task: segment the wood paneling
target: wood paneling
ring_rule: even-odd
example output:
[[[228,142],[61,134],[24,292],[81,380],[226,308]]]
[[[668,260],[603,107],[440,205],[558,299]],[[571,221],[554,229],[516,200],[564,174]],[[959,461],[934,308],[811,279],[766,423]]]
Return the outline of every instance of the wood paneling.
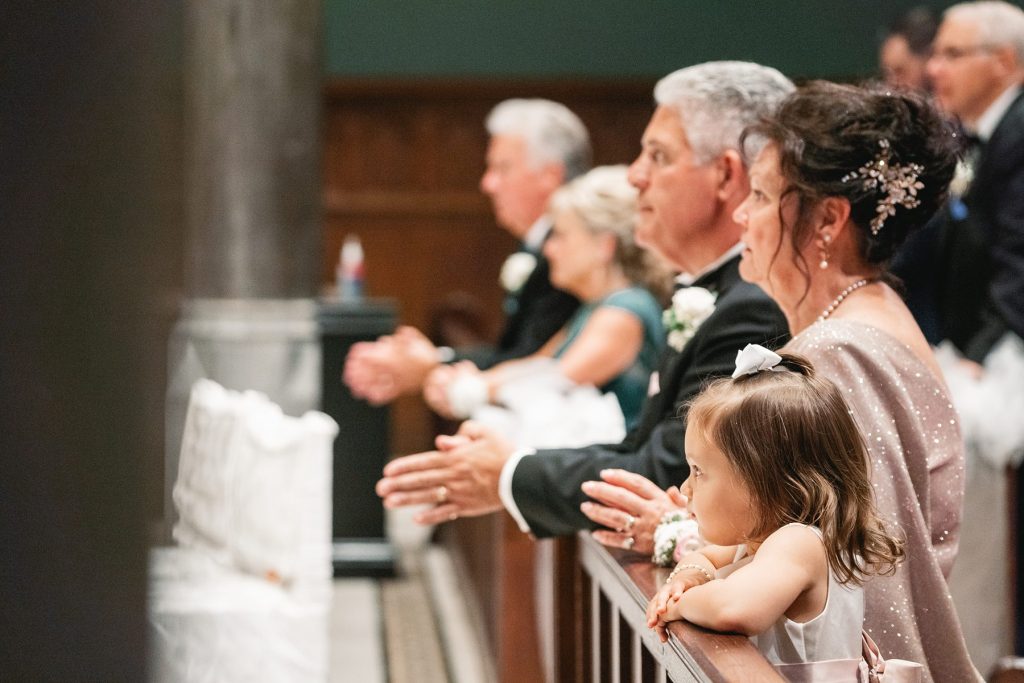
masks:
[[[331,81],[325,89],[323,285],[332,284],[338,253],[347,232],[357,233],[366,254],[367,294],[398,300],[400,321],[428,332],[434,312],[453,294],[471,300],[482,313],[484,333],[494,338],[502,328],[502,293],[497,281],[502,262],[516,243],[497,223],[478,185],[488,138],[482,122],[495,104],[509,97],[545,97],[563,102],[584,120],[591,132],[595,164],[623,164],[632,161],[651,110],[651,83],[403,81]],[[541,679],[534,583],[552,578],[534,578],[534,545],[505,514],[448,524],[441,538],[454,552],[465,586],[475,602],[478,626],[489,644],[500,678],[506,682]],[[392,413],[392,444],[397,455],[430,449],[438,424],[416,396],[397,400]],[[578,616],[569,612],[559,615],[563,627]],[[569,658],[559,663],[560,675],[575,663]],[[574,566],[572,555],[562,565]]]
[[[488,199],[477,189],[488,142],[483,120],[494,105],[509,97],[544,97],[566,103],[590,128],[596,164],[629,163],[639,148],[639,141],[651,111],[651,82],[575,82],[413,81],[337,80],[325,86],[323,193],[324,218],[322,280],[329,287],[341,245],[347,233],[358,234],[365,250],[367,293],[398,300],[401,321],[427,331],[433,315],[449,295],[459,293],[477,302],[486,332],[494,339],[501,327],[503,294],[497,282],[502,261],[515,247],[514,239],[496,225]],[[540,680],[540,674],[533,581],[552,577],[534,577],[533,541],[521,533],[506,514],[448,524],[441,538],[450,547],[473,602],[502,681]],[[438,424],[417,396],[396,401],[392,415],[392,444],[397,454],[429,449]],[[578,616],[571,611],[559,615],[562,629]],[[567,660],[560,664],[560,675],[575,663]],[[573,589],[564,582],[558,590]],[[563,562],[574,565],[573,555]]]
[[[562,102],[578,113],[591,131],[596,164],[627,163],[634,157],[651,109],[652,82],[408,81],[362,80],[333,80],[325,86],[323,185],[324,228],[321,279],[326,287],[332,282],[340,246],[346,234],[355,232],[362,240],[366,257],[366,283],[369,296],[396,298],[402,322],[426,330],[445,297],[461,291],[479,302],[485,330],[493,337],[500,330],[502,293],[496,280],[501,264],[516,243],[495,223],[488,200],[478,190],[488,138],[482,122],[493,106],[508,97],[545,97]],[[430,448],[435,424],[418,398],[398,401],[393,416],[393,444],[397,454]]]

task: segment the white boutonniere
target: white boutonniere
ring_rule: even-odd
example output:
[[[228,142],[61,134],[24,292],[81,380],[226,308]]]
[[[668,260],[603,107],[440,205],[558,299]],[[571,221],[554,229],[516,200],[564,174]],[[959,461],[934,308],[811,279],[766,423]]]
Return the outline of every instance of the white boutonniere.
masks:
[[[949,189],[950,194],[955,197],[963,197],[969,189],[972,183],[974,176],[974,169],[972,165],[961,159],[956,167],[954,176],[950,184]]]
[[[501,269],[500,280],[503,287],[507,292],[512,293],[518,292],[522,288],[537,265],[537,258],[529,252],[520,251],[512,254],[505,260]]]
[[[716,299],[716,295],[706,289],[698,287],[688,287],[678,291],[673,295],[671,305],[663,314],[663,324],[667,332],[667,343],[674,349],[681,352],[686,343],[694,336],[698,328],[714,311]]]

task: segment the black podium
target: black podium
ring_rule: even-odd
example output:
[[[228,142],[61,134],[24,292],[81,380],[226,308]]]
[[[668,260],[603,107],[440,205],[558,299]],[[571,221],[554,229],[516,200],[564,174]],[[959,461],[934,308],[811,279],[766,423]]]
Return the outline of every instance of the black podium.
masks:
[[[389,300],[365,300],[350,302],[323,298],[319,303],[317,315],[322,347],[322,410],[339,423],[339,432],[334,444],[333,485],[333,559],[335,576],[391,576],[395,574],[396,554],[386,536],[383,507],[373,488],[389,456],[389,408],[374,407],[352,395],[342,381],[344,361],[351,346],[360,341],[371,340],[395,330],[396,306]]]

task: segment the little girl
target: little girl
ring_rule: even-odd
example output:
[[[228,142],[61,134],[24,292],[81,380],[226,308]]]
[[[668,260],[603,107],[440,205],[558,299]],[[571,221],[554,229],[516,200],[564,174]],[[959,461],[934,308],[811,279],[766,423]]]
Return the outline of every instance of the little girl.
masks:
[[[889,535],[874,509],[866,449],[858,428],[835,384],[816,375],[808,361],[795,355],[780,355],[752,344],[739,353],[734,378],[715,381],[690,404],[684,449],[691,472],[682,489],[708,546],[683,557],[647,608],[648,625],[667,641],[666,623],[681,618],[713,630],[748,634],[764,656],[785,674],[785,665],[849,659],[850,680],[856,680],[856,668],[861,659],[861,633],[864,609],[861,581],[869,573],[892,573],[903,552],[902,542]]]

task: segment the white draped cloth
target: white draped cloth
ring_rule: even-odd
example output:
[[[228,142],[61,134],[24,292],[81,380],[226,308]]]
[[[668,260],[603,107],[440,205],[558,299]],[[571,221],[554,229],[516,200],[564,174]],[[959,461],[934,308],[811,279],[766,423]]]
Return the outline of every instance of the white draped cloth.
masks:
[[[323,682],[327,680],[330,599],[332,587],[331,537],[332,515],[332,445],[339,426],[329,417],[313,410],[299,418],[287,416],[262,393],[229,391],[209,380],[199,380],[191,390],[173,499],[180,518],[173,530],[178,547],[154,549],[150,559],[149,606],[152,681],[159,682]]]
[[[1024,340],[1012,333],[1007,333],[993,348],[984,361],[983,373],[980,379],[968,372],[960,361],[960,357],[948,342],[944,342],[936,352],[950,390],[950,394],[960,416],[969,467],[974,459],[982,459],[998,469],[1008,465],[1019,466],[1024,458]]]
[[[542,358],[518,364],[515,369],[503,382],[498,394],[498,405],[484,405],[473,410],[471,419],[491,427],[515,443],[517,447],[548,448],[568,448],[600,443],[617,443],[624,438],[626,431],[622,410],[614,393],[603,394],[593,386],[575,384],[559,372],[557,360]]]

